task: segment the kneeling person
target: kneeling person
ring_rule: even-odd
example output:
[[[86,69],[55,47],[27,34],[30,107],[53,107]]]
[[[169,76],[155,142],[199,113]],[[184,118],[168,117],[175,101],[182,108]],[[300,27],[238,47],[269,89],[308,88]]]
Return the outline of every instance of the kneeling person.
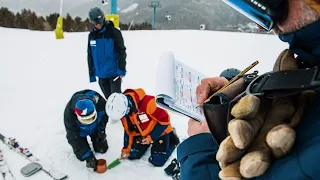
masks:
[[[72,146],[75,156],[81,161],[86,161],[86,167],[95,169],[96,171],[97,161],[87,141],[87,136],[90,136],[93,146],[95,152],[101,153],[105,153],[108,149],[108,145],[105,131],[106,125],[108,121],[108,117],[105,111],[106,100],[98,93],[94,91],[90,90],[85,90],[74,93],[67,105],[64,112],[64,122],[67,134],[66,136],[69,144]]]
[[[111,119],[116,121],[121,119],[124,130],[124,145],[121,156],[122,158],[135,159],[140,159],[147,150],[151,143],[152,144],[151,151],[151,155],[149,158],[149,162],[155,166],[163,166],[179,143],[179,139],[175,133],[170,123],[170,118],[167,111],[157,107],[156,105],[154,96],[147,95],[143,89],[128,89],[122,93],[115,93],[111,94],[107,101],[106,108],[106,112]]]

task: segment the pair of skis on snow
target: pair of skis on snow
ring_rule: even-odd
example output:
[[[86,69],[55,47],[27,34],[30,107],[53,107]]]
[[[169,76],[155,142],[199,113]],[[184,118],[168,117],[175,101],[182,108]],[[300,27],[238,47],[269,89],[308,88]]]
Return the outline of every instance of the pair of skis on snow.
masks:
[[[0,140],[12,150],[16,152],[29,160],[29,161],[34,162],[41,164],[42,168],[42,172],[43,171],[55,180],[63,180],[69,177],[65,174],[57,170],[49,164],[37,158],[26,148],[21,147],[17,141],[15,139],[11,138],[7,138],[1,134],[0,135]],[[1,173],[4,180],[15,180],[14,176],[13,175],[5,161],[3,157],[2,151],[0,149],[0,173]]]
[[[2,178],[2,179],[7,180],[15,180],[14,176],[13,175],[5,161],[4,158],[2,151],[0,149],[0,171]]]

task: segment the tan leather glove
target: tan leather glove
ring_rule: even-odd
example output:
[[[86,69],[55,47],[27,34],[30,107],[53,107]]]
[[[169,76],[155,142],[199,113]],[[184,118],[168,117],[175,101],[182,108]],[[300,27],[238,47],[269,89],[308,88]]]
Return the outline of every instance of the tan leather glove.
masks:
[[[257,97],[252,95],[248,95],[242,98],[232,109],[231,114],[233,118],[228,124],[228,128],[229,136],[221,143],[218,151],[216,157],[222,169],[219,174],[220,179],[239,179],[256,177],[262,175],[269,167],[272,163],[272,157],[281,158],[291,150],[295,140],[295,132],[293,128],[298,125],[303,114],[306,108],[311,105],[316,94],[312,91],[306,91],[298,95],[291,97],[283,97],[271,99],[267,99],[263,97]],[[297,68],[294,56],[288,49],[281,53],[274,66],[274,71],[292,70]]]

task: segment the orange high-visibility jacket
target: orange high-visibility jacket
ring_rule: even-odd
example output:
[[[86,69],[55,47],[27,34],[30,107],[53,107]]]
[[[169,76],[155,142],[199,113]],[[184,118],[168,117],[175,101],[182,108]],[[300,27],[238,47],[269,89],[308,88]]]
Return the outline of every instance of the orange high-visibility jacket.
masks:
[[[125,146],[122,150],[123,153],[129,153],[135,136],[141,136],[148,139],[151,143],[152,142],[157,140],[155,139],[172,132],[172,127],[170,123],[170,119],[169,115],[166,110],[160,108],[156,106],[155,100],[154,96],[147,95],[143,89],[139,88],[140,89],[126,89],[123,94],[131,96],[137,109],[137,112],[134,112],[125,117],[124,116],[121,120],[125,131],[125,135],[127,135],[128,141]],[[138,131],[130,131],[128,121],[137,127]],[[158,137],[154,135],[154,134],[158,134]],[[158,130],[160,132],[154,132]],[[134,143],[139,143],[138,141]]]

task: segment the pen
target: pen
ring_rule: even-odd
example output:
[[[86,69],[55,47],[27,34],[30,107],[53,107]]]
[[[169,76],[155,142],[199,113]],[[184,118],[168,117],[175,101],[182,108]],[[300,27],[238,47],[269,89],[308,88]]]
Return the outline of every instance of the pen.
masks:
[[[226,84],[212,95],[202,103],[198,106],[198,107],[203,104],[210,101],[211,98],[222,91],[231,84],[242,76],[254,67],[260,62],[258,61],[256,61],[253,63],[244,70],[241,72],[236,76],[232,79]]]

